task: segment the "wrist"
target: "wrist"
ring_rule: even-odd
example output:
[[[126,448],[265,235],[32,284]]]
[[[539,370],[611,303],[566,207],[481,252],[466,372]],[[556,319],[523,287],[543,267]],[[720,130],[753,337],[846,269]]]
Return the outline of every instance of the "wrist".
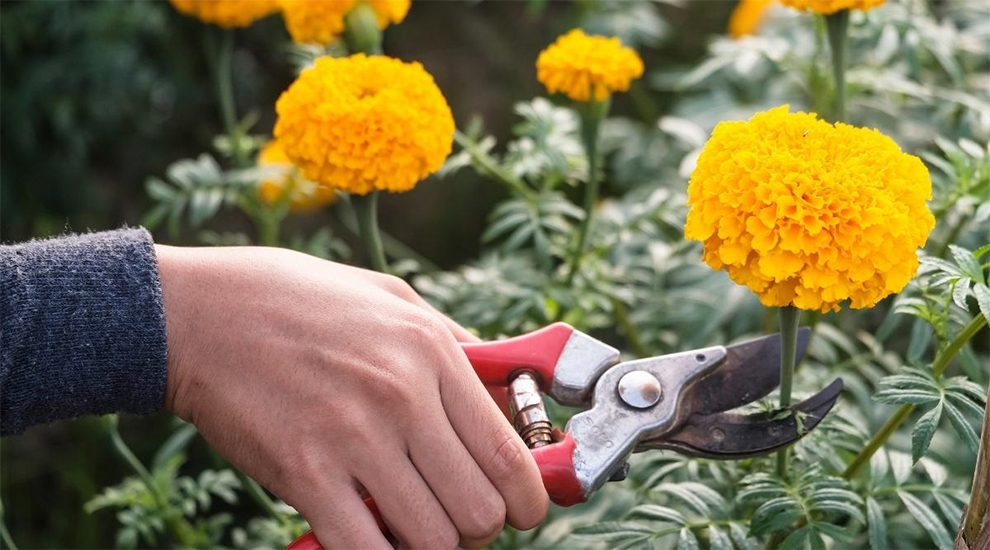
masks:
[[[184,419],[189,420],[188,412],[181,405],[183,401],[180,397],[186,384],[184,372],[188,347],[188,333],[191,327],[186,308],[187,293],[183,291],[186,270],[183,248],[155,244],[165,314],[167,353],[167,372],[164,407],[168,410]]]

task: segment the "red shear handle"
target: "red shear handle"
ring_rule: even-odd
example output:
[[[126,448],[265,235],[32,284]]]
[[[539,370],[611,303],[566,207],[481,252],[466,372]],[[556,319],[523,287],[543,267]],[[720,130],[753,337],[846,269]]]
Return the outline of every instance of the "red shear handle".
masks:
[[[563,506],[570,506],[585,501],[585,497],[575,473],[573,462],[573,455],[576,443],[571,435],[555,432],[560,439],[556,443],[531,450],[540,469],[544,485],[552,501]],[[287,546],[285,550],[324,550],[312,531],[308,531]],[[373,499],[369,498],[364,500],[383,533],[387,533],[387,528]]]
[[[461,346],[482,382],[489,386],[503,387],[509,384],[512,373],[522,368],[533,370],[540,375],[543,392],[549,391],[555,368],[562,352],[574,330],[571,326],[564,323],[555,323],[541,329],[522,335],[502,340],[479,343],[466,343]]]

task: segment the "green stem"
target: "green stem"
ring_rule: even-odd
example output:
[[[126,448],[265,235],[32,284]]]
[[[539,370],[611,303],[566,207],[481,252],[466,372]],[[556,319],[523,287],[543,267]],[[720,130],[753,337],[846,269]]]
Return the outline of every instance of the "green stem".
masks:
[[[571,254],[567,279],[567,284],[571,285],[580,267],[581,260],[584,254],[588,234],[593,216],[593,211],[599,195],[599,185],[597,159],[598,132],[600,124],[608,110],[609,100],[599,101],[592,101],[583,106],[580,110],[581,126],[581,138],[586,152],[588,167],[588,173],[584,197],[584,218],[580,227],[577,243]]]
[[[345,17],[345,24],[344,39],[350,53],[363,53],[369,55],[382,55],[382,33],[377,24],[377,17],[372,7],[362,2],[357,4]]]
[[[220,48],[217,54],[217,60],[214,65],[217,89],[223,123],[230,142],[231,153],[237,166],[244,167],[248,165],[248,160],[242,142],[241,130],[239,129],[233,92],[232,75],[232,61],[234,46],[234,36],[232,30],[224,30]]]
[[[239,470],[234,468],[235,473],[240,480],[246,491],[270,516],[276,519],[285,526],[291,526],[291,521],[285,515],[277,510],[275,502],[271,499],[262,487],[254,480]]]
[[[488,175],[497,179],[510,187],[524,197],[532,199],[536,199],[536,193],[526,186],[524,182],[502,168],[497,163],[491,156],[477,148],[475,142],[458,130],[454,131],[454,141],[469,154],[474,164],[479,167]]]
[[[617,298],[613,297],[609,297],[612,306],[615,313],[615,317],[633,351],[637,358],[643,358],[651,355],[643,343],[637,327],[631,321],[628,311],[623,303]]]
[[[842,474],[843,478],[850,479],[868,462],[878,449],[882,447],[891,436],[910,415],[916,409],[915,405],[906,404],[901,406],[897,410],[877,432],[863,449],[858,454]],[[965,344],[977,334],[986,324],[986,318],[981,315],[976,315],[963,329],[954,340],[937,354],[932,366],[933,375],[936,379],[940,377],[948,366]]]
[[[781,344],[780,391],[779,405],[781,409],[789,407],[791,402],[791,398],[794,368],[796,360],[797,337],[800,314],[800,310],[792,305],[779,308],[779,320]],[[787,479],[789,446],[777,452],[777,473],[782,479]]]
[[[115,449],[125,460],[137,474],[150,493],[157,507],[166,518],[166,522],[182,547],[199,547],[201,542],[192,527],[183,517],[172,512],[167,496],[162,494],[154,480],[152,475],[124,441],[119,432],[116,418],[108,422],[110,437]]]
[[[389,268],[385,256],[377,219],[377,207],[378,191],[373,191],[365,195],[352,195],[351,200],[358,222],[359,234],[365,246],[370,266],[381,273],[389,273]]]
[[[844,9],[826,17],[827,34],[832,54],[832,64],[835,92],[835,102],[833,116],[834,121],[844,121],[846,116],[845,109],[845,45],[848,27],[849,15],[849,10]]]
[[[0,512],[0,540],[3,544],[3,547],[12,550],[18,550],[18,548],[14,542],[7,528],[3,512]]]
[[[273,212],[262,210],[255,219],[258,227],[260,242],[263,246],[278,247],[280,239],[279,236],[281,221],[280,216]]]

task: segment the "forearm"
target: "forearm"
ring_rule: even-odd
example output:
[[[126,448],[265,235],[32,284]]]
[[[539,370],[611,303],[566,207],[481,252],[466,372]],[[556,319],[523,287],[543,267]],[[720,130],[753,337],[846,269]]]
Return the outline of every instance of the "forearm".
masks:
[[[0,247],[0,434],[16,434],[33,425],[88,414],[103,414],[115,412],[152,413],[162,406],[166,377],[166,342],[164,312],[154,247],[149,234],[144,229],[127,229],[110,232],[71,236]]]

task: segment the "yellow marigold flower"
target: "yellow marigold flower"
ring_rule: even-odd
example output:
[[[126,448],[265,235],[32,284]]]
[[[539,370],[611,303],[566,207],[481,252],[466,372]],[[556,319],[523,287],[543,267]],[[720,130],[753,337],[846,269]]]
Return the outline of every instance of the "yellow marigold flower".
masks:
[[[871,307],[889,294],[901,291],[919,266],[916,252],[926,241],[935,221],[925,202],[931,198],[931,181],[926,167],[917,157],[903,153],[894,141],[877,131],[838,123],[833,126],[810,113],[789,113],[786,105],[758,114],[747,122],[723,122],[717,125],[699,158],[688,188],[690,209],[684,236],[704,242],[704,260],[715,270],[725,269],[733,280],[752,289],[766,306],[794,305],[802,309],[828,311],[849,299],[853,308]]]
[[[754,34],[757,32],[767,12],[777,0],[740,0],[736,6],[730,18],[728,26],[728,32],[731,37],[738,38]]]
[[[183,14],[195,17],[206,23],[211,23],[225,28],[244,27],[250,25],[255,21],[278,11],[277,0],[170,0],[174,8]]]
[[[885,0],[780,0],[783,4],[789,7],[803,11],[809,11],[820,14],[827,15],[833,14],[839,11],[849,9],[853,9],[866,11],[883,4]]]
[[[259,167],[271,167],[279,169],[279,172],[261,181],[258,189],[260,197],[263,203],[270,205],[277,203],[288,188],[290,207],[292,211],[303,212],[317,210],[331,203],[336,199],[336,195],[332,188],[321,186],[301,176],[293,165],[281,146],[277,141],[271,140],[259,153],[257,163]]]
[[[358,4],[358,0],[279,0],[286,26],[293,40],[298,43],[310,43],[326,45],[336,40],[345,29],[344,17]],[[379,28],[383,30],[390,24],[397,24],[403,21],[411,6],[411,0],[360,0],[366,3],[374,10]]]
[[[538,78],[550,93],[562,92],[575,101],[588,101],[593,98],[597,101],[604,101],[612,92],[628,90],[631,81],[641,76],[644,69],[643,62],[634,50],[622,46],[618,38],[586,35],[581,29],[575,29],[562,36],[540,53],[536,65]]]
[[[439,169],[452,148],[454,121],[448,104],[433,79],[419,63],[407,63],[388,57],[358,54],[343,58],[321,57],[301,74],[276,102],[277,120],[274,134],[289,157],[310,180],[351,193],[365,194],[373,190],[406,191],[414,187],[417,182]]]

